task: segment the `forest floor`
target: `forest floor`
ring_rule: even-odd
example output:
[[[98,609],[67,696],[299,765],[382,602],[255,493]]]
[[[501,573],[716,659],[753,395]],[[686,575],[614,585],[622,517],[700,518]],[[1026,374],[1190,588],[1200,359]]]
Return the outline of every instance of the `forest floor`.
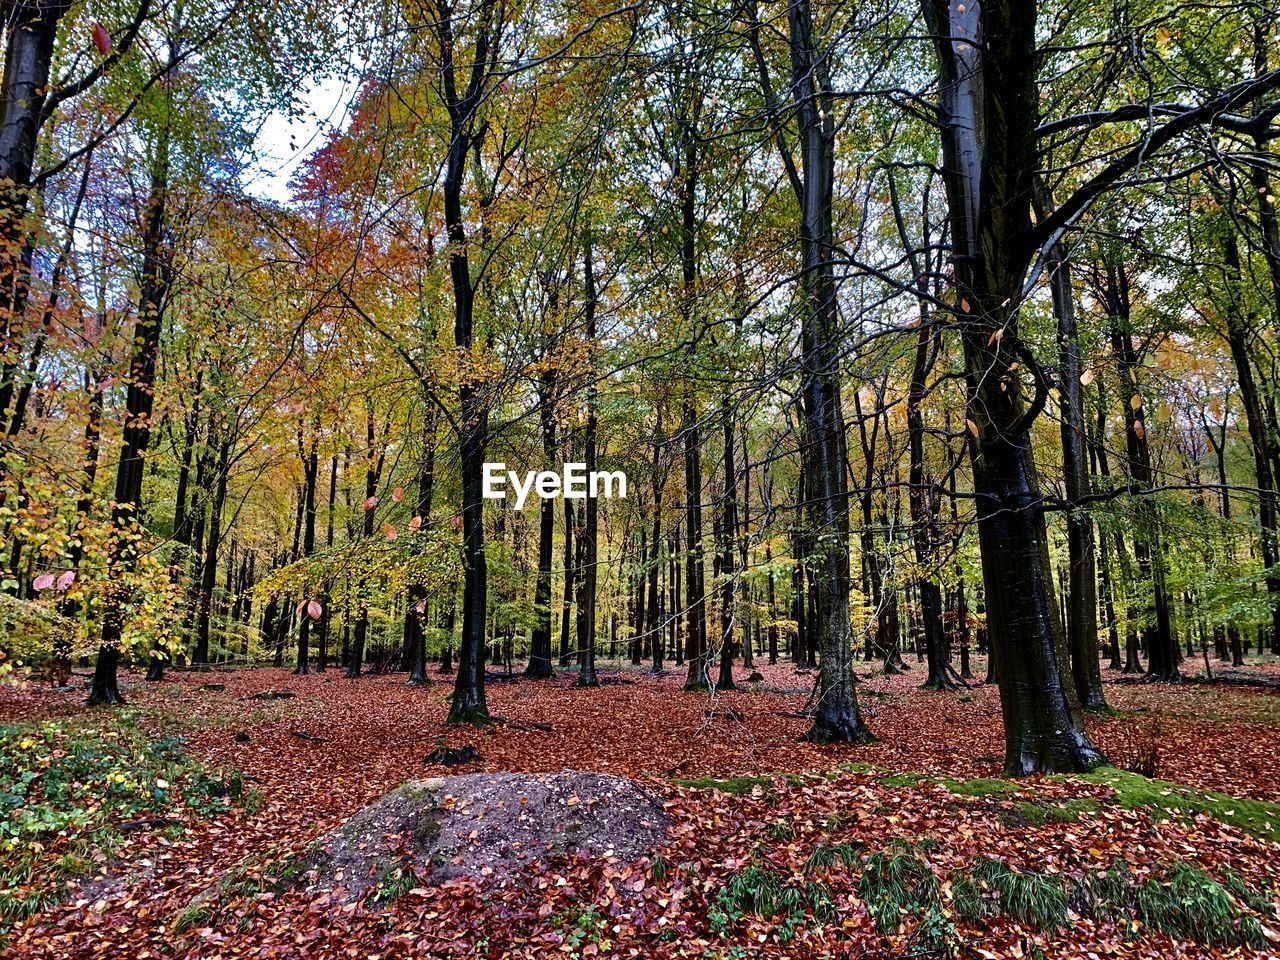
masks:
[[[15,957],[360,957],[778,957],[1274,956],[1280,953],[1280,690],[1240,684],[1147,685],[1105,670],[1111,714],[1089,718],[1089,729],[1117,767],[1156,774],[1155,782],[1118,769],[1082,777],[1001,781],[1002,732],[997,691],[980,683],[952,693],[920,690],[921,670],[887,678],[858,663],[860,698],[876,742],[860,746],[815,746],[800,741],[814,673],[786,664],[759,667],[764,681],[722,694],[684,693],[680,670],[657,676],[604,663],[598,690],[571,689],[572,672],[548,681],[496,680],[488,686],[489,710],[504,721],[482,729],[443,725],[452,678],[408,689],[401,674],[345,680],[337,670],[301,677],[276,669],[178,673],[155,685],[126,674],[127,708],[94,711],[82,706],[83,693],[18,684],[0,687],[7,771],[28,793],[0,810],[34,819],[40,795],[51,807],[24,864],[0,874],[1,898],[36,915],[14,924],[7,947]],[[405,871],[379,878],[368,898],[349,905],[290,883],[289,869],[319,836],[406,780],[477,771],[549,772],[567,769],[633,777],[663,802],[670,821],[667,847],[635,863],[560,859],[536,862],[513,884],[459,879],[438,887]],[[480,760],[446,770],[423,759],[439,746],[476,748]],[[1276,678],[1280,665],[1265,658],[1237,675]],[[79,819],[56,819],[73,806]]]

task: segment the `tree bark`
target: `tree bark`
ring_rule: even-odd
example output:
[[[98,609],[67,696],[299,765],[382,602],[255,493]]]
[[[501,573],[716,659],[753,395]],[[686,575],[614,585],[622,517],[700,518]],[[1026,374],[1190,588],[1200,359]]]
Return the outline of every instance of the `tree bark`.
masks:
[[[1082,366],[1076,326],[1075,294],[1072,282],[1071,268],[1060,243],[1054,246],[1048,265],[1059,349],[1059,389],[1064,482],[1067,504],[1069,577],[1066,624],[1073,682],[1084,709],[1099,710],[1106,708],[1099,661],[1095,553],[1092,520],[1080,505],[1090,492],[1083,397]]]
[[[525,672],[526,676],[537,679],[554,677],[551,644],[552,616],[551,606],[553,545],[555,522],[555,504],[552,498],[544,498],[540,503],[538,564],[534,601],[536,622],[532,632],[530,656]],[[557,452],[555,406],[557,386],[555,372],[548,364],[540,376],[538,397],[540,429],[543,451],[549,463],[554,464]]]
[[[955,6],[943,0],[921,0],[935,44],[941,81],[941,131],[957,295],[955,315],[965,357],[976,504],[992,664],[1000,690],[1005,733],[1005,772],[1011,775],[1092,769],[1106,760],[1086,734],[1072,683],[1050,567],[1046,527],[1029,426],[1048,396],[1040,378],[1030,405],[1022,399],[1022,366],[1039,376],[1032,354],[1018,342],[1017,317],[1031,254],[1024,242],[1032,227],[1030,212],[1037,165],[1036,5],[974,2]]]
[[[162,137],[157,147],[148,198],[144,209],[143,264],[138,313],[133,332],[121,453],[117,470],[111,524],[113,533],[108,566],[112,581],[136,562],[140,547],[140,518],[146,455],[150,445],[157,360],[164,316],[172,275],[172,241],[167,226],[169,155],[167,137]],[[117,670],[120,657],[126,596],[118,580],[108,590],[104,598],[101,641],[88,702],[92,705],[124,703],[119,690]]]
[[[805,736],[811,742],[866,742],[872,738],[862,719],[854,687],[850,597],[848,478],[837,342],[840,336],[834,269],[835,258],[832,213],[836,111],[826,57],[817,47],[809,0],[795,0],[788,7],[788,35],[791,58],[791,77],[797,117],[802,178],[793,182],[800,214],[801,280],[801,364],[800,387],[803,436],[801,449],[812,550],[810,558],[811,590],[816,616],[810,624],[816,641],[811,650],[821,649],[820,670],[812,726]]]
[[[1159,509],[1148,493],[1153,477],[1145,414],[1138,378],[1140,364],[1132,339],[1129,289],[1127,271],[1121,266],[1110,265],[1105,268],[1105,293],[1110,322],[1110,337],[1121,385],[1126,428],[1126,464],[1129,476],[1139,498],[1135,512],[1138,522],[1135,535],[1134,551],[1141,573],[1151,579],[1151,603],[1143,632],[1148,656],[1147,679],[1173,682],[1180,678],[1178,641],[1171,628],[1165,559],[1161,542]],[[1124,396],[1124,391],[1133,391],[1129,397]]]
[[[594,687],[599,685],[595,664],[598,536],[598,499],[589,489],[584,506],[585,514],[584,528],[580,542],[582,549],[582,587],[579,602],[578,637],[581,667],[579,676],[574,683],[574,687]],[[592,243],[588,237],[583,256],[586,337],[589,348],[595,348],[597,299]],[[587,418],[583,435],[585,468],[588,476],[595,472],[597,464],[596,438],[598,389],[593,376],[587,394]]]

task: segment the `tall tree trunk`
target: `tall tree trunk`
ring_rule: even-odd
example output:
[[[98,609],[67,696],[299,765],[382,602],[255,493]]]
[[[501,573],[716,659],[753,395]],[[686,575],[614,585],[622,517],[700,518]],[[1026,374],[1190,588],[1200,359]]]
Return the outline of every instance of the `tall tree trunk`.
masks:
[[[1081,506],[1090,491],[1083,398],[1082,367],[1076,324],[1075,296],[1070,265],[1060,242],[1055,246],[1048,265],[1059,349],[1059,389],[1064,482],[1067,503],[1069,576],[1066,624],[1073,682],[1082,707],[1093,710],[1106,709],[1099,660],[1095,555],[1092,520]]]
[[[217,565],[222,533],[222,514],[227,491],[229,467],[230,439],[224,439],[220,442],[215,467],[214,488],[210,506],[204,556],[202,563],[196,624],[196,639],[193,666],[199,669],[208,667],[210,634],[213,617],[213,596],[216,585]]]
[[[163,321],[172,275],[172,239],[167,228],[169,156],[167,135],[158,144],[143,221],[143,264],[138,313],[133,332],[121,452],[115,486],[108,574],[115,583],[106,594],[102,614],[101,642],[88,702],[92,705],[123,703],[117,677],[124,623],[124,607],[128,600],[117,576],[134,565],[139,552],[141,539],[140,520],[145,462],[150,444],[157,362]]]
[[[922,308],[913,367],[906,408],[909,454],[909,505],[912,522],[912,540],[919,572],[916,581],[920,597],[922,625],[921,633],[927,664],[925,688],[946,690],[955,688],[948,671],[949,660],[942,619],[942,599],[938,576],[940,534],[938,530],[938,491],[932,479],[926,479],[924,444],[925,427],[922,406],[926,394],[928,377],[936,359],[937,343],[929,318]]]
[[[530,656],[525,673],[529,678],[549,678],[554,676],[551,645],[552,615],[551,607],[553,546],[555,522],[555,504],[552,498],[543,498],[540,503],[538,566],[534,601],[536,622],[532,632]],[[549,464],[554,464],[557,453],[555,405],[557,387],[555,370],[549,364],[540,376],[538,400],[541,437],[544,454]]]
[[[5,345],[0,363],[0,434],[7,438],[16,434],[10,421],[17,419],[12,407],[20,369],[21,318],[25,311],[34,249],[34,231],[28,222],[33,191],[31,180],[40,131],[45,121],[46,99],[50,89],[50,74],[59,21],[74,5],[68,0],[15,0],[4,5],[3,14],[6,39],[3,76],[0,88],[0,344]]]
[[[572,661],[570,634],[573,621],[574,598],[576,594],[576,580],[577,570],[575,562],[576,551],[575,522],[576,510],[572,500],[564,499],[564,521],[565,525],[563,558],[564,572],[558,652],[559,665],[563,667],[568,666]]]
[[[704,690],[710,688],[707,658],[706,617],[704,586],[704,560],[702,534],[700,437],[701,433],[691,401],[687,401],[684,411],[682,429],[684,440],[686,523],[685,605],[687,625],[684,652],[688,668],[685,690]]]
[[[582,549],[582,589],[579,602],[578,639],[581,667],[580,674],[574,684],[577,688],[599,686],[595,664],[598,537],[598,498],[589,489],[584,506],[585,514],[584,528],[580,542]],[[592,244],[588,236],[583,256],[586,338],[589,347],[595,347],[597,296]],[[585,468],[588,476],[595,472],[597,465],[596,438],[598,389],[593,375],[587,394],[587,418],[583,435]]]
[[[373,535],[375,518],[374,505],[385,457],[385,447],[382,453],[375,453],[377,438],[372,397],[366,399],[366,463],[361,531],[364,541],[368,542]],[[361,581],[356,587],[356,602],[357,606],[346,678],[355,679],[361,675],[369,631],[368,587]]]
[[[319,467],[318,450],[318,423],[314,423],[309,449],[300,449],[304,475],[304,519],[302,543],[302,559],[308,559],[315,551],[317,509],[316,500]],[[309,673],[309,658],[312,617],[309,608],[310,596],[302,596],[299,601],[305,605],[298,628],[296,674],[305,675]]]
[[[89,394],[89,406],[84,435],[83,473],[76,510],[77,536],[72,541],[68,557],[68,568],[78,574],[80,563],[83,558],[83,534],[93,508],[94,492],[99,466],[101,442],[101,428],[104,405],[102,382],[105,376],[101,369],[96,368],[85,373],[85,386]],[[70,671],[72,656],[71,638],[67,637],[53,650],[56,662]],[[59,614],[68,619],[75,618],[79,609],[79,602],[65,596],[58,603]],[[164,663],[158,656],[153,656],[151,661]],[[161,667],[155,679],[160,679],[163,675]],[[151,679],[150,667],[147,678]]]
[[[854,688],[850,595],[848,479],[838,356],[840,333],[834,269],[835,254],[832,214],[836,112],[827,60],[817,47],[809,0],[794,0],[787,8],[792,83],[797,117],[802,180],[793,181],[800,213],[802,289],[800,396],[804,430],[801,451],[806,481],[807,520],[813,535],[811,565],[815,618],[812,627],[821,656],[813,724],[805,738],[814,742],[864,742],[872,738],[861,717]]]
[[[429,619],[429,598],[425,584],[415,583],[409,587],[405,618],[406,631],[410,633],[410,657],[408,686],[428,685],[429,681],[426,670],[426,632]],[[426,409],[422,436],[423,450],[418,464],[417,487],[418,498],[414,514],[420,524],[420,530],[426,527],[430,520],[434,494],[436,432],[435,411],[429,398],[424,398]]]
[[[439,44],[439,67],[451,131],[442,184],[445,226],[449,239],[449,265],[454,304],[454,345],[463,358],[473,350],[475,285],[471,275],[466,222],[462,201],[468,157],[480,147],[485,129],[478,114],[486,80],[496,55],[499,13],[486,4],[480,22],[475,25],[473,50],[468,51],[465,65],[455,64],[454,17],[439,16],[433,25]],[[489,717],[484,685],[484,659],[487,606],[487,571],[484,524],[483,467],[489,432],[488,402],[484,385],[463,377],[458,386],[458,420],[461,478],[463,607],[457,671],[448,722],[486,723]],[[460,66],[468,71],[465,88],[459,88],[456,73]]]
[[[319,629],[319,645],[317,671],[324,672],[329,664],[329,642],[331,637],[333,620],[331,606],[331,584],[327,579],[322,588],[322,611]],[[330,463],[326,521],[326,547],[331,550],[334,544],[334,512],[336,500],[338,468],[338,457],[335,452],[331,457]],[[249,578],[252,579],[252,569]]]
[[[1179,680],[1179,651],[1176,637],[1171,628],[1165,559],[1160,534],[1160,512],[1149,492],[1153,477],[1145,410],[1138,379],[1140,364],[1132,339],[1128,277],[1125,267],[1110,265],[1105,268],[1105,293],[1110,322],[1110,337],[1120,379],[1126,427],[1126,462],[1129,476],[1139,498],[1135,512],[1138,521],[1134,550],[1142,575],[1151,579],[1151,605],[1143,631],[1148,655],[1147,679],[1166,681]]]
[[[687,555],[685,577],[687,624],[685,651],[688,669],[685,690],[702,690],[709,688],[709,677],[702,530],[701,430],[698,422],[695,397],[690,393],[684,400],[682,430],[684,445]],[[681,186],[681,312],[687,336],[693,336],[698,277],[696,208],[699,165],[697,132],[693,120],[687,117],[683,124],[683,156],[675,172]]]
[[[1106,760],[1085,732],[1073,686],[1054,591],[1045,520],[1029,428],[1048,396],[1034,356],[1018,340],[1018,321],[1030,254],[1023,239],[1031,229],[1030,211],[1037,164],[1036,5],[921,0],[934,41],[941,82],[941,132],[957,293],[955,314],[965,358],[976,503],[989,634],[1005,729],[1005,770],[1010,775],[1091,769]],[[1035,396],[1028,405],[1022,397],[1022,368],[1037,376]]]
[[[737,545],[737,482],[734,426],[731,406],[727,400],[722,405],[724,490],[720,520],[720,575],[723,580],[720,589],[721,630],[719,671],[715,686],[717,690],[736,689],[733,677],[735,601],[736,582],[735,565]],[[750,639],[744,628],[742,632],[744,648]]]
[[[1239,289],[1241,285],[1240,260],[1237,241],[1234,235],[1229,235],[1224,242],[1224,258],[1227,269],[1230,292],[1227,317],[1227,338],[1236,371],[1246,423],[1254,458],[1255,478],[1258,492],[1262,563],[1267,572],[1266,584],[1271,604],[1273,635],[1280,634],[1280,574],[1276,571],[1280,560],[1279,509],[1276,487],[1276,478],[1272,471],[1270,435],[1251,356],[1250,339],[1255,335],[1241,306]],[[1224,518],[1229,515],[1229,500],[1224,499]],[[1274,295],[1280,298],[1280,288]],[[1280,282],[1279,274],[1274,282]]]
[[[684,651],[681,625],[682,581],[680,560],[681,546],[680,529],[678,521],[674,526],[670,538],[670,558],[668,566],[668,581],[670,585],[669,618],[670,640],[672,652],[677,668],[684,665]]]
[[[666,472],[659,473],[660,457],[665,440],[662,435],[662,408],[659,406],[652,461],[653,507],[652,535],[651,540],[654,546],[654,558],[648,576],[648,607],[646,617],[652,652],[652,672],[660,673],[664,666],[665,623],[662,608],[662,592],[659,581],[659,575],[664,566],[661,554],[662,534],[662,490]]]
[[[633,614],[633,630],[630,645],[630,657],[632,664],[637,666],[641,664],[646,640],[646,622],[647,618],[644,600],[646,579],[645,571],[651,560],[648,547],[647,532],[644,526],[643,505],[640,503],[641,526],[636,570],[634,580],[634,595],[631,599]],[[655,545],[654,556],[658,552]],[[651,620],[648,629],[652,629]]]

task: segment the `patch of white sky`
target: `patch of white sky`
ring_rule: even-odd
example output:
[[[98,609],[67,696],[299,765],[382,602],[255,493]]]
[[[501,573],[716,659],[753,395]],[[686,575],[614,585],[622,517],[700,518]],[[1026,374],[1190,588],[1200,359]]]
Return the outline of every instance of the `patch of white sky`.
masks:
[[[254,196],[284,204],[292,199],[291,181],[308,158],[327,142],[330,132],[345,129],[360,86],[359,70],[349,69],[305,82],[295,93],[291,104],[268,113],[254,139],[253,159],[243,174],[244,188]]]

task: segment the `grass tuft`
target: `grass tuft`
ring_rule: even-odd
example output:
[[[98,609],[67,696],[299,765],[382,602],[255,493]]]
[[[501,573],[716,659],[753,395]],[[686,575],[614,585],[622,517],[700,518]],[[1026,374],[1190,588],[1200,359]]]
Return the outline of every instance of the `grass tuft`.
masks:
[[[866,859],[857,887],[859,896],[866,902],[869,911],[881,933],[888,934],[898,930],[904,913],[925,912],[939,904],[939,881],[926,863],[914,855],[909,845],[898,843],[885,850],[875,852]]]
[[[1060,876],[1032,871],[1017,871],[995,859],[981,858],[966,872],[952,880],[953,905],[959,915],[970,920],[1002,914],[1041,930],[1053,930],[1065,924],[1068,906],[1065,884]]]

